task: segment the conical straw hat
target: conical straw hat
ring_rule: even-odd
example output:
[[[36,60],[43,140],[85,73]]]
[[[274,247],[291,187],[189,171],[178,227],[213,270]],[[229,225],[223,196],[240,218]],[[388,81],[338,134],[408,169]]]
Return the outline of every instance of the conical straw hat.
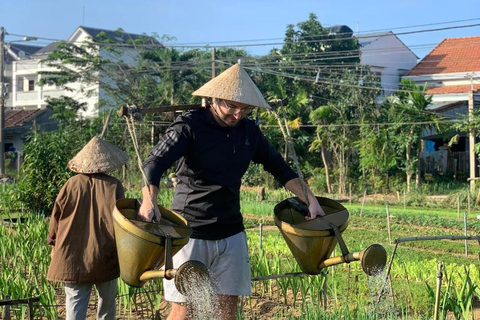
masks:
[[[239,62],[205,84],[193,93],[194,96],[208,97],[228,100],[262,108],[266,108],[270,109],[270,107],[255,84],[243,68]]]
[[[67,167],[74,172],[87,174],[96,173],[107,173],[112,171],[124,164],[128,162],[129,158],[126,153],[114,145],[105,141],[100,138],[95,136],[85,145],[83,149],[78,152],[76,156],[69,161]]]

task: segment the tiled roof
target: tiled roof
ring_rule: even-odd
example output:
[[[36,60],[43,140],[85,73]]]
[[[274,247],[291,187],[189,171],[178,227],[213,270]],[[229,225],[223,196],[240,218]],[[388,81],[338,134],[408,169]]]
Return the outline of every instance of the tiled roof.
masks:
[[[22,127],[22,126],[36,118],[46,110],[48,110],[45,108],[38,109],[26,110],[20,109],[22,110],[13,109],[9,110],[5,110],[4,128]]]
[[[480,36],[475,37],[453,38],[445,39],[439,44],[412,69],[406,76],[412,76],[432,74],[437,74],[454,73],[480,71]]]
[[[453,85],[451,86],[444,86],[434,87],[428,88],[427,93],[428,94],[445,94],[464,93],[468,93],[471,89],[471,85]],[[473,87],[473,91],[477,93],[480,89],[480,84],[474,84]]]

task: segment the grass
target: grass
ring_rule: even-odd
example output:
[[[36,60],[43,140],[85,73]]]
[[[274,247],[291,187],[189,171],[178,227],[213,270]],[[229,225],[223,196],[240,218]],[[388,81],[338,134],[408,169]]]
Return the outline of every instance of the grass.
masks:
[[[374,301],[378,294],[379,284],[383,284],[383,277],[368,277],[363,273],[359,261],[327,268],[318,275],[260,281],[252,283],[253,294],[243,307],[242,319],[252,319],[258,310],[248,306],[254,298],[261,302],[269,301],[277,307],[268,317],[288,319],[376,319],[381,315],[381,319],[395,319],[399,317],[426,319],[432,316],[433,302],[427,287],[435,288],[438,262],[445,263],[447,276],[454,280],[449,286],[455,287],[444,300],[452,302],[465,282],[465,267],[469,272],[469,277],[473,284],[479,284],[478,257],[480,250],[477,242],[469,240],[469,256],[465,257],[464,241],[418,241],[403,243],[398,246],[391,272],[391,284],[379,310],[375,310]],[[41,295],[41,307],[38,316],[50,319],[56,318],[56,309],[48,306],[56,306],[55,296],[62,286],[44,280],[49,261],[49,249],[45,240],[48,220],[29,213],[29,219],[16,223],[12,220],[0,225],[0,266],[2,270],[0,278],[0,299],[8,294],[14,299]],[[263,230],[261,249],[260,242],[259,224],[273,225],[273,211],[276,204],[290,195],[284,192],[267,192],[267,200],[259,202],[255,191],[245,191],[241,204],[247,228],[251,262],[251,272],[253,277],[301,271],[277,228]],[[391,238],[449,234],[463,235],[463,219],[459,219],[455,208],[422,209],[414,207],[390,206]],[[375,242],[384,246],[389,260],[395,246],[388,239],[385,205],[366,205],[360,217],[361,205],[344,203],[350,213],[349,225],[342,236],[350,252],[360,252]],[[151,317],[154,311],[159,309],[162,299],[161,294],[162,288],[161,281],[150,281],[144,288],[136,289],[127,286],[120,279],[117,303],[120,315],[127,317],[134,316]],[[468,234],[476,235],[480,229],[480,224],[472,213],[468,223]],[[171,189],[161,189],[159,202],[165,205],[170,204],[172,195]],[[127,197],[140,198],[140,193],[127,193]],[[327,307],[321,307],[324,294],[328,299]],[[18,212],[3,217],[19,217]],[[341,250],[337,247],[334,254],[339,255]],[[18,318],[26,309],[19,309]],[[9,197],[15,192],[7,191]]]

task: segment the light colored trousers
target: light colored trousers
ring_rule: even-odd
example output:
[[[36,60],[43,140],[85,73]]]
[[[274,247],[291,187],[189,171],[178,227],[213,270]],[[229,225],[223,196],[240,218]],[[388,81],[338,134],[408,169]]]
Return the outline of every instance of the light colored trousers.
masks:
[[[66,320],[86,320],[87,310],[93,285],[91,284],[75,284],[65,283],[66,305]],[[98,293],[97,320],[116,320],[116,303],[117,279],[115,279],[110,281],[97,284],[95,286]]]

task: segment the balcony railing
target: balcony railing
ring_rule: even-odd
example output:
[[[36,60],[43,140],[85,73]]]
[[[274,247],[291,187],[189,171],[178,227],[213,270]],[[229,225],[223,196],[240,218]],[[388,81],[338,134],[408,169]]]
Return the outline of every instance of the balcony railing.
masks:
[[[27,92],[17,92],[16,96],[16,100],[18,104],[21,100],[37,100],[38,98],[38,92],[36,91],[29,91]]]

